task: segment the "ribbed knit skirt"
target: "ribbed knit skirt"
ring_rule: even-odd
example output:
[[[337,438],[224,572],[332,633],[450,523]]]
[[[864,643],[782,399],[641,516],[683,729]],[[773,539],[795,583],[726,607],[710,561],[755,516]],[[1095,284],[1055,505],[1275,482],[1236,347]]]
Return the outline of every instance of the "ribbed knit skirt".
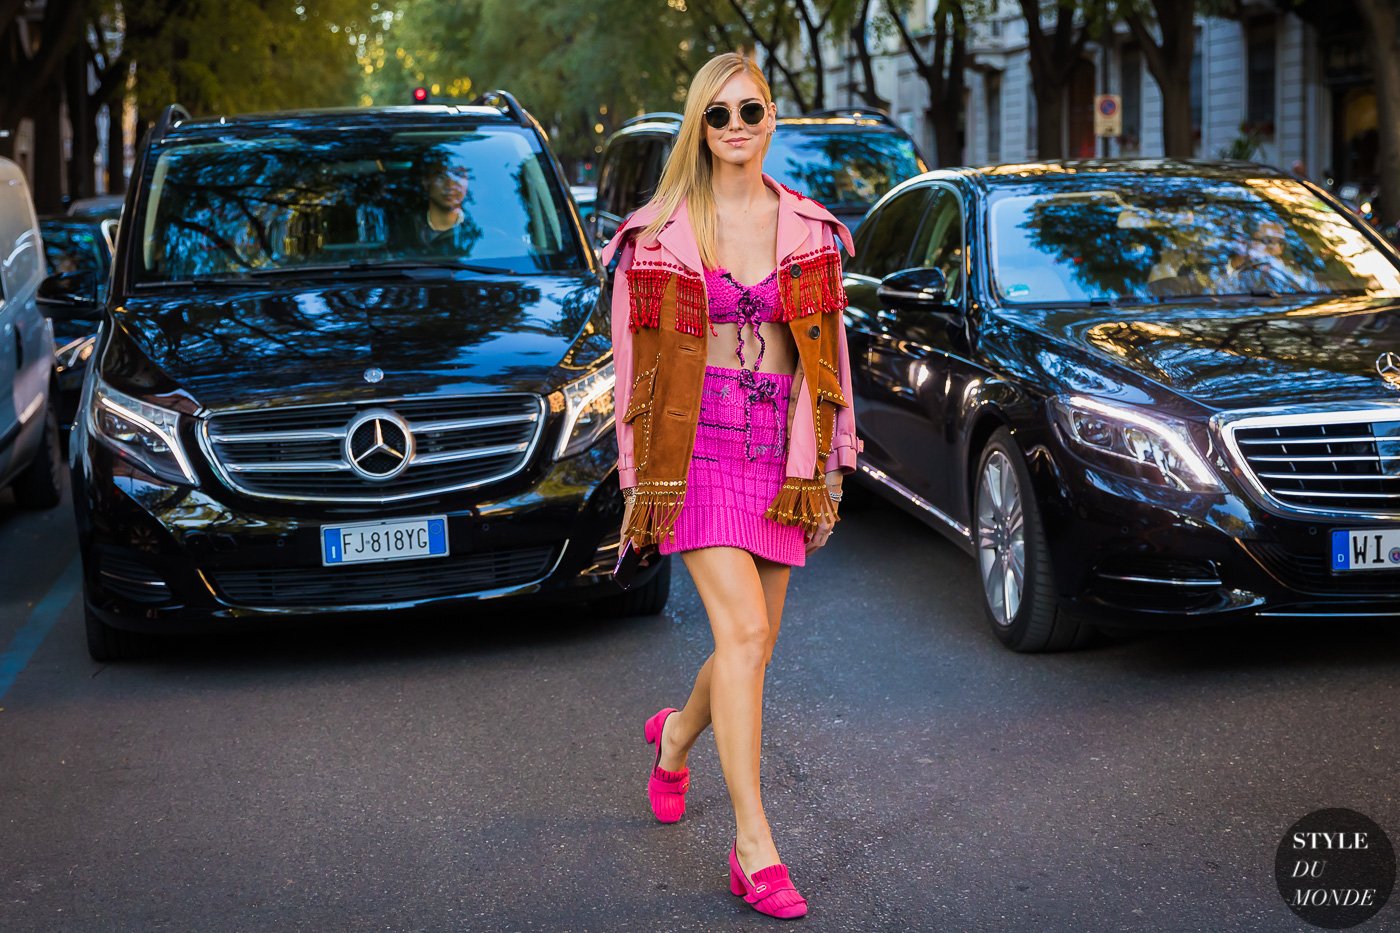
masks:
[[[658,546],[662,555],[704,547],[733,546],[776,562],[797,566],[806,564],[803,528],[781,524],[764,517],[764,512],[781,489],[785,476],[786,445],[784,436],[793,375],[774,373],[753,373],[758,383],[774,383],[774,387],[746,404],[751,391],[740,383],[741,369],[706,365],[695,444],[688,472],[685,498],[672,535],[664,537]]]

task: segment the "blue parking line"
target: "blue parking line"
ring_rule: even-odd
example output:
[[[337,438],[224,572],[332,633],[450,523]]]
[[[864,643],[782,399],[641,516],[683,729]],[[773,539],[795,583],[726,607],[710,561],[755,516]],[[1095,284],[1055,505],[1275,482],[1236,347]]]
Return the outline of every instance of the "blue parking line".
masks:
[[[4,697],[55,623],[77,594],[81,581],[81,560],[76,555],[36,606],[32,609],[26,622],[0,656],[0,701]]]

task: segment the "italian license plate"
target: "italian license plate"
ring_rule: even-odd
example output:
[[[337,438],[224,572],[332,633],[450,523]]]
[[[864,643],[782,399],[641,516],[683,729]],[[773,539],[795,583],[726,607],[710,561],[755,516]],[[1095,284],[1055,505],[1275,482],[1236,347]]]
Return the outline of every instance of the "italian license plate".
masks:
[[[1400,529],[1332,530],[1332,568],[1334,572],[1341,571],[1371,570],[1393,568],[1400,569]]]
[[[442,556],[448,553],[446,518],[441,516],[357,523],[322,527],[323,566],[356,563],[380,562]]]

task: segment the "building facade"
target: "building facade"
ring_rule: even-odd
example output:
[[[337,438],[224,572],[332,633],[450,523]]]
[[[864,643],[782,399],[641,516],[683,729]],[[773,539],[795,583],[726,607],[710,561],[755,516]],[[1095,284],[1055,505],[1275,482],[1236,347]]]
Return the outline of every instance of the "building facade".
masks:
[[[1378,146],[1375,90],[1360,21],[1346,3],[1302,5],[1283,12],[1272,2],[1246,2],[1241,19],[1198,17],[1191,89],[1195,157],[1212,158],[1248,152],[1253,160],[1324,179],[1368,185],[1374,181]],[[1027,29],[1018,4],[1000,0],[987,16],[970,25],[960,150],[965,165],[1036,160],[1037,116],[1027,46]],[[1119,25],[1104,41],[1088,43],[1068,85],[1062,131],[1066,156],[1162,156],[1161,95],[1141,52],[1125,26]],[[891,101],[891,116],[912,134],[929,159],[937,152],[927,114],[928,91],[896,34],[881,41],[871,29],[877,93]],[[832,106],[860,106],[853,84],[861,75],[853,45],[847,39],[829,49],[827,61],[841,64],[828,70],[827,99]],[[1093,106],[1099,93],[1122,96],[1122,135],[1109,139],[1094,136]],[[919,1],[910,12],[911,23],[926,22],[928,4]]]

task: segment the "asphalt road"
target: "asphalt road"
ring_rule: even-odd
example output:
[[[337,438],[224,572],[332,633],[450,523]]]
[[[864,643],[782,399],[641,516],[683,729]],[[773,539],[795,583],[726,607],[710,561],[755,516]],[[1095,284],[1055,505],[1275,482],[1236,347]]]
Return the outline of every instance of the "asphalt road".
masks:
[[[0,930],[376,930],[721,931],[777,928],[728,893],[726,858],[733,823],[710,736],[693,753],[689,813],[672,827],[653,822],[643,792],[650,756],[641,725],[659,706],[679,704],[711,642],[703,610],[682,564],[664,615],[608,623],[515,614],[244,637],[190,640],[147,662],[97,665],[85,655],[68,504],[46,514],[22,513],[0,499]],[[1141,637],[1071,654],[1020,657],[1005,650],[983,628],[971,561],[911,519],[880,504],[848,511],[831,545],[794,574],[782,636],[768,678],[765,729],[765,798],[779,848],[812,909],[799,928],[835,931],[1130,930],[1309,931],[1284,905],[1273,878],[1275,850],[1289,825],[1313,809],[1348,806],[1372,817],[1400,844],[1397,779],[1400,629],[1379,625],[1288,626]],[[1357,930],[1400,928],[1400,895]]]

